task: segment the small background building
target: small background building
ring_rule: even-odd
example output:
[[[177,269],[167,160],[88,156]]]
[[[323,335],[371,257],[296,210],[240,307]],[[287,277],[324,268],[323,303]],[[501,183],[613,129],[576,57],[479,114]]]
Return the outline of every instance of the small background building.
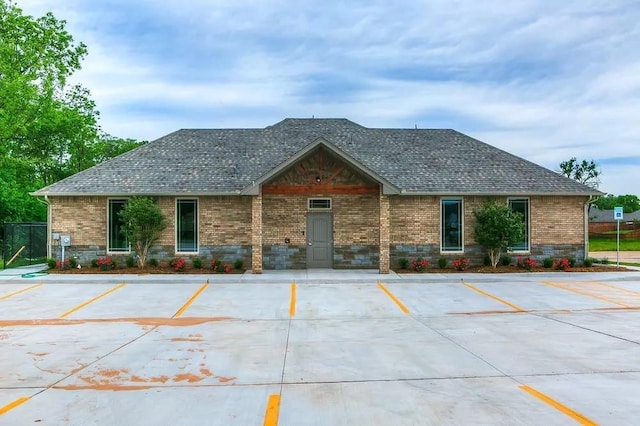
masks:
[[[609,238],[617,238],[617,222],[614,218],[614,210],[601,210],[594,206],[592,206],[589,212],[589,235],[594,237]],[[620,227],[621,233],[620,238],[627,239],[640,239],[640,210],[632,213],[623,213],[624,220],[620,221]]]

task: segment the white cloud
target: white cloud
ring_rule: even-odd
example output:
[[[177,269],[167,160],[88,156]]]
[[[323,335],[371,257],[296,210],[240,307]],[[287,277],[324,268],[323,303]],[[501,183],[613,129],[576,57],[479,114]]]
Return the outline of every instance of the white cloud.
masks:
[[[604,162],[603,191],[640,194],[640,168],[608,161],[612,157],[640,158],[640,79],[640,52],[636,47],[640,34],[640,6],[634,1],[570,0],[562,3],[539,0],[477,2],[469,0],[401,1],[306,2],[242,0],[171,2],[161,1],[21,0],[17,1],[29,14],[40,15],[50,8],[57,17],[68,20],[68,27],[75,38],[88,44],[90,53],[76,79],[91,90],[102,116],[102,128],[115,135],[149,140],[183,127],[264,127],[286,116],[344,116],[367,126],[430,127],[432,122],[461,131],[550,168],[573,156]]]

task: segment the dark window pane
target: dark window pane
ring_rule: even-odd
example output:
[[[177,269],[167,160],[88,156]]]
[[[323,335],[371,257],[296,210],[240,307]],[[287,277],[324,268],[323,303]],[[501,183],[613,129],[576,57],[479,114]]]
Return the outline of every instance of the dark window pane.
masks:
[[[441,241],[442,251],[463,251],[462,240],[463,233],[462,222],[462,200],[442,200],[441,237]]]
[[[508,201],[512,211],[517,212],[521,214],[524,222],[524,239],[511,247],[510,249],[513,251],[529,251],[529,199],[512,199]]]
[[[108,209],[108,251],[129,251],[129,244],[125,235],[122,231],[122,223],[118,214],[125,207],[126,200],[109,200]]]
[[[197,221],[197,200],[177,200],[177,252],[198,252]]]
[[[322,209],[324,210],[331,209],[331,199],[310,199],[309,202],[309,209]]]

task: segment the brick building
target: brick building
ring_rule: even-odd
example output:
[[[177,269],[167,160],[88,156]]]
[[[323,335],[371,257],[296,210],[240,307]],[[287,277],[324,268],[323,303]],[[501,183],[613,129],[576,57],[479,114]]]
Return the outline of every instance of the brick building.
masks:
[[[402,257],[422,257],[434,261],[442,255],[453,259],[464,255],[472,262],[482,262],[483,251],[474,240],[474,210],[490,199],[500,199],[525,216],[526,237],[512,251],[541,259],[548,256],[584,257],[587,241],[586,206],[591,196],[602,194],[563,176],[453,130],[383,129],[366,128],[346,119],[287,119],[263,129],[180,130],[33,193],[48,201],[50,233],[65,233],[73,237],[69,253],[84,262],[104,254],[130,256],[129,244],[121,233],[117,213],[132,195],[154,196],[170,223],[152,250],[151,257],[161,259],[178,256],[194,256],[232,261],[242,257],[256,274],[265,269],[340,268],[374,268],[385,274]]]

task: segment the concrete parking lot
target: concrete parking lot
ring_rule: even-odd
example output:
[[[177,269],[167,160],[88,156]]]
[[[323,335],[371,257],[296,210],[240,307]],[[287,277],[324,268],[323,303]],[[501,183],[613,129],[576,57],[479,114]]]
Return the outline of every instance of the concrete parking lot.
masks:
[[[0,425],[62,424],[77,425],[277,425],[580,424],[635,424],[640,417],[640,273],[449,274],[383,275],[367,272],[301,272],[255,275],[52,275],[32,278],[0,277]]]

